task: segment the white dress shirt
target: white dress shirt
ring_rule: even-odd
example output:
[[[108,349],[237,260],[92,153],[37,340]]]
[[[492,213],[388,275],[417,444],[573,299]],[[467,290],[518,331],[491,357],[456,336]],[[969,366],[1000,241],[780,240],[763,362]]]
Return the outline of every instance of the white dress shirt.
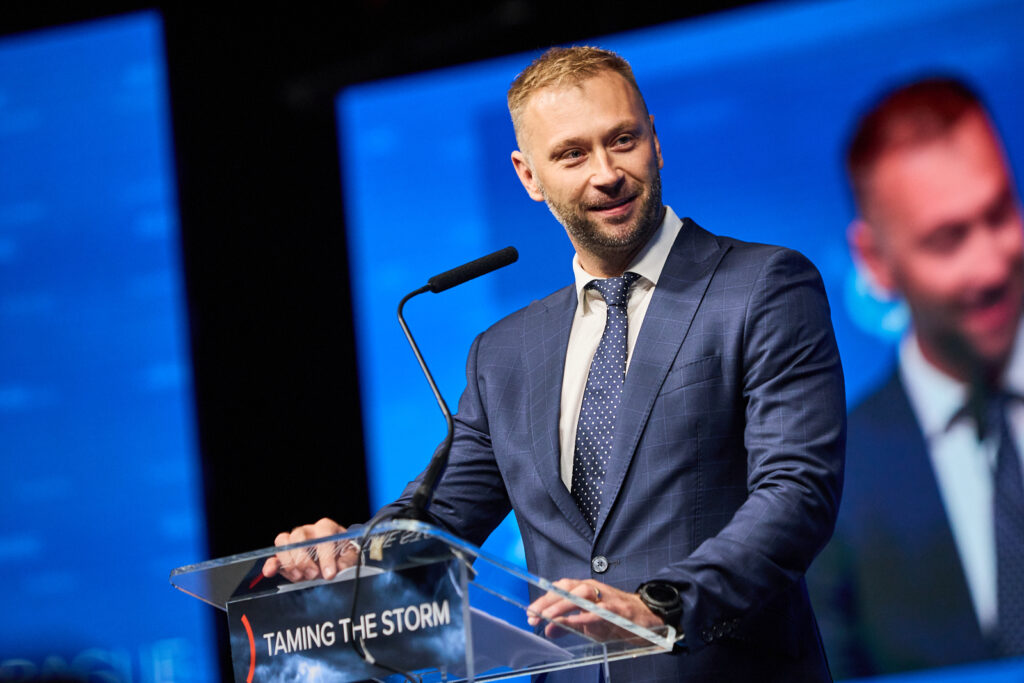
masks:
[[[970,416],[961,412],[968,397],[967,385],[947,375],[927,361],[920,349],[916,336],[912,334],[905,338],[900,347],[899,372],[913,410],[921,426],[940,493],[965,574],[978,622],[984,633],[991,633],[998,621],[995,535],[992,497],[998,434],[989,434],[979,443],[976,423]],[[1024,396],[1024,328],[1019,333],[1003,380],[1003,388],[1019,396]],[[1024,453],[1024,401],[1013,401],[1007,407],[1007,419],[1019,453]]]
[[[560,474],[565,487],[571,490],[572,473],[577,426],[590,365],[604,331],[607,315],[607,305],[599,293],[585,286],[596,277],[583,270],[577,255],[572,259],[578,302],[570,334],[563,377],[559,424],[560,450]],[[657,282],[682,223],[670,207],[666,207],[665,215],[658,229],[644,248],[625,270],[641,275],[631,288],[627,309],[628,326],[627,335],[627,372],[635,343]]]

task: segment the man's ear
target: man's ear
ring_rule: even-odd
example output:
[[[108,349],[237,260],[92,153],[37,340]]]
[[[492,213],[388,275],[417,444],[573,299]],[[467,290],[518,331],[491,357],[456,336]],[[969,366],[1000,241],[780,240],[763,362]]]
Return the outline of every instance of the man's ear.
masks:
[[[659,169],[662,169],[664,164],[661,152],[660,144],[654,124],[654,115],[649,115],[651,124],[651,128],[655,151]]]
[[[545,201],[544,197],[533,171],[525,155],[519,150],[514,150],[511,154],[511,159],[518,177],[531,199],[540,202]]]
[[[848,242],[855,261],[861,266],[872,282],[891,296],[898,294],[892,266],[885,252],[878,229],[861,218],[855,218],[848,227],[847,232]]]

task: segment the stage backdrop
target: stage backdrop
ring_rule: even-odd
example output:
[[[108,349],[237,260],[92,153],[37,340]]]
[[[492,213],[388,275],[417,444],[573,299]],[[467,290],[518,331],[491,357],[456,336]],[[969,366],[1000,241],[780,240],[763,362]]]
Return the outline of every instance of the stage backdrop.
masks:
[[[204,520],[196,449],[161,21],[155,13],[145,13],[0,39],[0,511],[0,681],[70,676],[96,681],[201,682],[217,680],[210,608],[168,586],[169,569],[206,557]]]
[[[775,3],[619,35],[596,37],[590,42],[621,52],[631,62],[656,124],[665,161],[663,176],[665,203],[713,231],[747,240],[783,244],[804,252],[821,270],[828,292],[852,405],[888,372],[907,317],[899,305],[873,299],[857,273],[846,246],[845,230],[853,214],[840,160],[853,120],[885,87],[927,73],[944,72],[962,75],[987,97],[1016,167],[1024,157],[1023,3],[997,0],[895,0],[883,3],[842,0],[833,2]],[[454,404],[465,383],[464,356],[474,336],[497,319],[570,282],[572,247],[544,205],[529,201],[515,176],[508,156],[515,144],[504,101],[507,86],[534,55],[520,55],[348,88],[339,94],[337,105],[372,498],[376,506],[389,502],[422,467],[445,432],[443,422],[393,316],[400,296],[424,283],[430,275],[512,243],[521,251],[520,263],[454,290],[412,300],[406,313],[445,395]],[[522,562],[521,543],[509,521],[487,542],[491,550]],[[991,669],[989,681],[1016,675],[1003,666]]]

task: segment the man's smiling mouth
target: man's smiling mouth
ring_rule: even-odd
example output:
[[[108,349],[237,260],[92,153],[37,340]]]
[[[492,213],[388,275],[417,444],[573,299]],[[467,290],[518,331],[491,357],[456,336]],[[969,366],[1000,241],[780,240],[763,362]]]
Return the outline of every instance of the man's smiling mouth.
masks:
[[[638,195],[633,195],[624,198],[596,205],[591,206],[589,210],[601,212],[613,212],[617,209],[621,209],[629,205],[637,199]]]

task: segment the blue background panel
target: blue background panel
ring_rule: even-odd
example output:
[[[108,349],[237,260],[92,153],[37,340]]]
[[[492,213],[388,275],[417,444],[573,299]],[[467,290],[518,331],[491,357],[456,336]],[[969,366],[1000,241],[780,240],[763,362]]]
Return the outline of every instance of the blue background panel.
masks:
[[[0,680],[56,672],[107,674],[107,680],[168,681],[214,681],[215,663],[210,615],[200,603],[170,589],[167,579],[169,569],[205,556],[205,536],[192,401],[161,22],[157,15],[146,13],[5,38],[0,43],[0,463],[0,582],[4,615],[0,622]]]

